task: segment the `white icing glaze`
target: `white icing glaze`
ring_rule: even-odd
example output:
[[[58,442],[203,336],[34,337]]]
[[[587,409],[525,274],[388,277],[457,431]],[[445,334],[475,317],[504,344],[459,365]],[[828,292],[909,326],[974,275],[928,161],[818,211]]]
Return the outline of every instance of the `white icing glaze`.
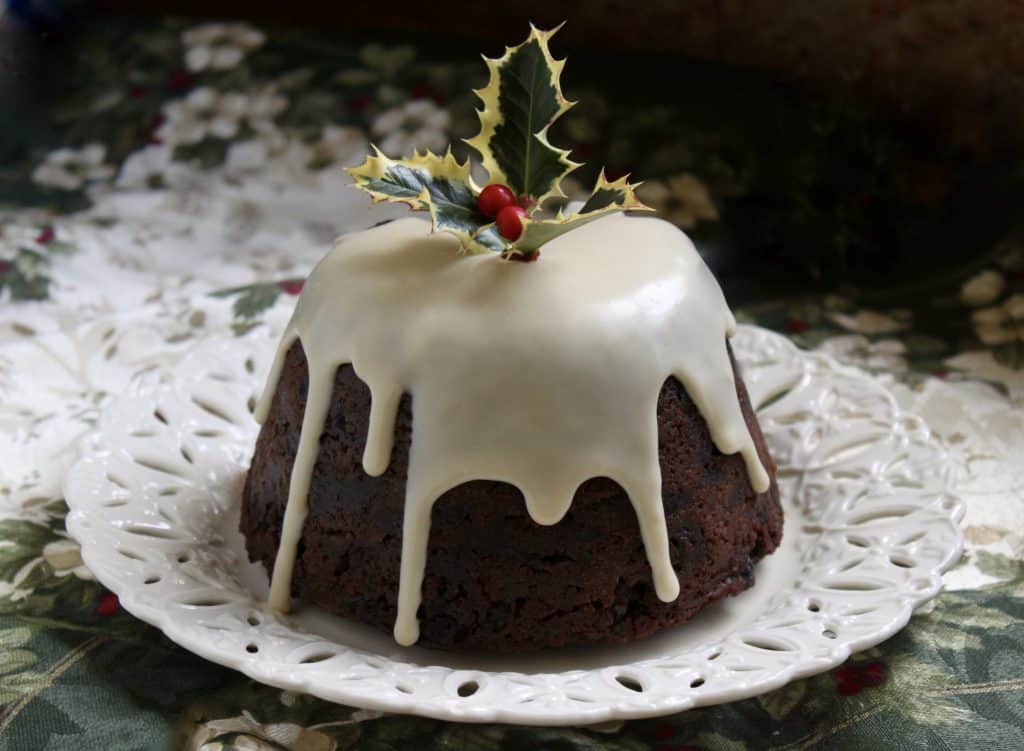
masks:
[[[406,646],[419,639],[417,613],[426,558],[432,505],[445,491],[473,479],[505,481],[521,489],[530,517],[544,526],[557,523],[567,511],[578,486],[590,477],[607,476],[623,486],[635,510],[659,599],[675,600],[680,588],[671,563],[662,501],[658,448],[657,400],[666,378],[676,376],[700,410],[720,452],[743,455],[752,487],[759,493],[769,489],[769,480],[742,415],[725,341],[736,325],[717,283],[687,237],[671,224],[657,219],[611,215],[548,242],[537,263],[506,262],[495,255],[462,255],[453,235],[431,234],[430,223],[411,217],[342,238],[311,274],[281,343],[256,415],[265,421],[287,350],[297,337],[302,342],[309,368],[309,390],[269,601],[270,608],[288,610],[294,558],[306,515],[308,488],[338,366],[348,363],[372,391],[371,417],[362,466],[369,475],[380,475],[389,464],[397,406],[403,391],[412,395],[414,421],[407,479],[395,640]]]

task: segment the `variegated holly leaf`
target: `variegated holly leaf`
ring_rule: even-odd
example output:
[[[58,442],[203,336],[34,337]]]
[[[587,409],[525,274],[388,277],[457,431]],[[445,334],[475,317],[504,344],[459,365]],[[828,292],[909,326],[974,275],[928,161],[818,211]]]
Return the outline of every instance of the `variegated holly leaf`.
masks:
[[[560,211],[553,219],[526,219],[523,232],[516,242],[512,252],[531,253],[553,239],[571,230],[614,212],[632,210],[652,210],[641,202],[635,195],[636,185],[628,182],[628,175],[609,183],[602,171],[590,196],[577,213],[565,215]]]
[[[424,153],[417,152],[409,159],[390,159],[374,145],[373,152],[360,166],[345,168],[357,185],[369,193],[375,203],[384,201],[408,204],[413,210],[429,210],[432,202],[443,202],[465,212],[475,209],[476,200],[470,185],[470,170],[468,161],[460,164],[449,151],[441,157],[428,151]]]
[[[469,160],[459,164],[450,150],[441,157],[430,152],[416,153],[409,159],[391,159],[374,146],[374,154],[368,157],[362,165],[346,169],[358,187],[368,192],[376,203],[383,201],[408,204],[413,210],[429,211],[435,231],[446,231],[458,237],[464,249],[470,252],[501,252],[509,245],[498,233],[487,231],[494,224],[477,210],[477,192],[471,179]]]
[[[565,61],[552,58],[547,41],[559,30],[542,31],[532,26],[526,42],[507,50],[500,59],[485,59],[490,75],[488,85],[475,91],[483,105],[478,112],[481,125],[480,133],[465,142],[480,153],[490,182],[508,185],[517,195],[531,197],[537,206],[550,196],[563,196],[559,184],[563,177],[579,166],[568,158],[569,151],[556,148],[549,143],[547,133],[549,126],[573,105],[563,96],[559,81]]]
[[[481,133],[466,142],[480,152],[491,183],[506,184],[534,214],[547,197],[564,196],[559,184],[564,176],[579,166],[568,159],[568,151],[555,148],[547,140],[548,127],[573,105],[562,94],[559,81],[565,60],[554,60],[547,45],[556,30],[542,31],[531,25],[528,39],[516,47],[506,49],[504,57],[486,61],[491,75],[487,86],[475,92],[484,104],[479,113]],[[602,172],[592,194],[578,213],[566,217],[560,212],[554,219],[524,219],[522,235],[515,241],[507,240],[478,208],[479,189],[471,178],[469,160],[459,163],[449,150],[444,156],[418,152],[408,159],[390,159],[374,146],[374,152],[361,165],[347,169],[357,186],[370,194],[375,202],[390,201],[430,213],[434,230],[454,234],[468,253],[492,252],[531,261],[543,244],[577,227],[614,211],[648,209],[635,196],[635,187],[624,178],[609,183]]]
[[[503,253],[507,253],[512,250],[512,244],[500,234],[495,224],[491,223],[479,229],[472,237],[472,241],[475,247],[470,249],[474,252],[480,248],[484,249],[491,252]]]

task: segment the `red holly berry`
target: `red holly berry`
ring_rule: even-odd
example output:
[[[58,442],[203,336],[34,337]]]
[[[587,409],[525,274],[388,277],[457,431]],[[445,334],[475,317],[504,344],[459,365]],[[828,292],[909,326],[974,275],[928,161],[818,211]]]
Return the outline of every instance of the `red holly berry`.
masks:
[[[53,228],[49,226],[42,229],[36,238],[36,242],[45,245],[47,245],[55,239],[55,232]]]
[[[288,279],[277,282],[277,284],[280,290],[289,295],[297,295],[301,293],[304,285],[304,279]]]
[[[170,73],[165,86],[172,91],[183,91],[192,87],[195,81],[195,77],[181,69],[175,69]]]
[[[421,82],[414,85],[410,91],[410,98],[415,99],[429,99],[438,104],[445,104],[445,97],[439,92],[428,82]]]
[[[794,318],[790,318],[784,324],[784,330],[788,333],[798,334],[808,331],[810,327],[809,324],[802,320]]]
[[[496,218],[503,209],[516,204],[516,197],[508,186],[496,183],[487,185],[481,192],[477,200],[477,207],[481,214],[489,218]]]
[[[360,112],[366,109],[371,104],[372,100],[368,95],[360,95],[348,101],[346,105],[349,109],[355,112]]]
[[[885,682],[886,676],[886,668],[884,663],[875,661],[863,667],[862,675],[862,684],[866,687],[874,687],[880,685]]]
[[[832,677],[836,684],[836,692],[841,696],[851,696],[859,694],[863,689],[877,687],[886,681],[886,667],[884,663],[876,661],[865,665],[847,664],[832,672]]]
[[[856,679],[841,680],[837,678],[836,681],[836,686],[837,694],[841,696],[852,696],[860,693],[862,689],[861,683]]]
[[[111,592],[106,592],[101,596],[95,611],[96,615],[104,617],[110,617],[117,613],[120,607],[117,595]]]
[[[501,235],[508,240],[514,241],[518,239],[522,233],[523,229],[523,221],[527,216],[526,210],[517,205],[507,205],[498,212],[496,219],[496,225]]]
[[[674,726],[665,724],[666,725],[659,725],[654,729],[654,733],[656,740],[662,741],[673,737],[677,734],[677,730]]]

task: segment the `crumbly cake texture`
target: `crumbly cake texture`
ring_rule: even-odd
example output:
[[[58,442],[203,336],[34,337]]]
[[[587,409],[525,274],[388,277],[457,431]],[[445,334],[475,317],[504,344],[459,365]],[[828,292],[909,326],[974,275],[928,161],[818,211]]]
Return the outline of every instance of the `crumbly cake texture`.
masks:
[[[772,478],[768,492],[754,493],[741,456],[721,454],[714,446],[706,422],[677,380],[667,379],[658,399],[659,459],[672,565],[680,580],[680,596],[672,602],[661,602],[653,591],[650,568],[630,500],[617,484],[601,477],[580,486],[567,515],[555,525],[541,526],[529,518],[520,491],[510,484],[479,480],[462,484],[443,495],[434,505],[419,620],[422,647],[518,652],[573,645],[630,642],[684,622],[715,601],[753,585],[755,563],[778,547],[783,528],[774,469],[741,379],[737,373],[737,396],[760,459]],[[333,613],[390,632],[396,616],[406,478],[411,441],[413,405],[407,394],[400,401],[391,463],[381,476],[370,477],[361,464],[369,424],[370,391],[346,364],[337,370],[329,414],[320,441],[292,586],[293,595]],[[256,449],[243,493],[241,523],[250,557],[271,572],[278,547],[308,387],[306,360],[299,341],[290,347]]]

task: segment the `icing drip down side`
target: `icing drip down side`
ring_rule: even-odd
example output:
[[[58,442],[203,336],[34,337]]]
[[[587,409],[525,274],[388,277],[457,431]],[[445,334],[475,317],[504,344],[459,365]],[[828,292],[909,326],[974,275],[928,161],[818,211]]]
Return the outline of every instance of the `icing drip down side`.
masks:
[[[310,275],[278,351],[255,416],[265,421],[287,351],[297,338],[303,345],[309,369],[309,390],[269,600],[271,609],[288,610],[294,562],[306,514],[309,485],[338,367],[348,363],[371,390],[371,416],[362,465],[369,475],[380,475],[389,464],[397,406],[404,391],[412,394],[413,428],[406,491],[395,640],[405,646],[418,641],[417,613],[426,561],[432,505],[447,490],[470,480],[504,481],[521,489],[530,516],[541,525],[555,524],[566,514],[578,486],[592,477],[608,477],[620,484],[632,501],[659,599],[674,601],[680,588],[671,563],[662,501],[658,446],[657,400],[665,379],[676,376],[704,416],[715,444],[723,454],[741,453],[754,491],[766,491],[770,484],[742,415],[726,344],[736,325],[717,283],[687,237],[669,222],[613,214],[548,242],[538,263],[509,263],[493,255],[462,255],[454,236],[431,233],[429,223],[412,217],[343,237]]]

